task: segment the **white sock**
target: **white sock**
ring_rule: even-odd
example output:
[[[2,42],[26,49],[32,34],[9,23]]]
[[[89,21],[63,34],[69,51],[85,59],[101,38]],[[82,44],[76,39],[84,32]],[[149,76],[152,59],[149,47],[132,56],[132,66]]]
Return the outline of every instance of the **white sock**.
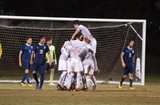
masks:
[[[65,84],[68,90],[69,89],[70,89],[72,82],[74,74],[72,73],[71,73],[67,75],[67,79]]]
[[[77,77],[76,80],[77,84],[76,87],[77,89],[80,88],[82,77],[80,73],[77,73]]]
[[[93,86],[96,86],[97,85],[96,81],[96,77],[93,75],[91,79],[93,83]]]
[[[65,77],[67,74],[66,70],[65,72],[64,70],[60,76],[58,84],[59,83],[62,87],[63,85],[64,82],[66,77]]]

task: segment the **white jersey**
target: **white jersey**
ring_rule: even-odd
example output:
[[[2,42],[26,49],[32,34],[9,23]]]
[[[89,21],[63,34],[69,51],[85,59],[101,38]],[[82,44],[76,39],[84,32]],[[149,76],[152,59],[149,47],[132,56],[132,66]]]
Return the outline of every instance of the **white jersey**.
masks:
[[[69,55],[69,51],[68,47],[70,46],[70,42],[69,41],[65,41],[65,42],[62,48],[61,49],[61,54],[59,60],[59,64],[58,62],[59,66],[58,64],[58,70],[60,71],[67,70],[68,66],[67,68],[68,63],[67,65]]]
[[[77,27],[81,30],[80,31],[82,34],[83,35],[89,38],[90,39],[94,37],[91,35],[91,33],[88,28],[83,25],[79,25],[79,27]]]

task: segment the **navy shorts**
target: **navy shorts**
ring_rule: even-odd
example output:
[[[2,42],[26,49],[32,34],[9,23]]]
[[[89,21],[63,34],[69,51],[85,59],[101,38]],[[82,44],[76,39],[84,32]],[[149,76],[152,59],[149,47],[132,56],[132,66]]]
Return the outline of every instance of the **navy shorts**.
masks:
[[[128,75],[129,73],[133,74],[134,73],[134,69],[133,66],[126,66],[124,69],[123,75]]]
[[[30,66],[31,67],[29,62],[23,62],[23,67],[26,71],[26,69],[30,70]]]
[[[33,67],[33,71],[38,72],[39,71],[41,73],[45,73],[46,65],[45,64],[35,63],[34,63]]]

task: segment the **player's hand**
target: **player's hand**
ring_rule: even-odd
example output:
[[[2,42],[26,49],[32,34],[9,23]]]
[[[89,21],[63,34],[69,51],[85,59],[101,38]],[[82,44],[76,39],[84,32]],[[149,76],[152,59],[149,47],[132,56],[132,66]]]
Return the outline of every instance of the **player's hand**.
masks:
[[[19,66],[22,67],[22,63],[19,63]]]
[[[122,63],[122,67],[125,68],[126,66],[126,64],[124,63]]]

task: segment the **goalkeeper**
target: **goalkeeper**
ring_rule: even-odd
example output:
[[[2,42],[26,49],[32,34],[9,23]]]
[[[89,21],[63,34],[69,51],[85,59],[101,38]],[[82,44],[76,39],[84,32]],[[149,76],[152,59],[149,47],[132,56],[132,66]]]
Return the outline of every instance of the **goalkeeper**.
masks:
[[[55,47],[53,44],[53,39],[52,38],[48,38],[47,40],[47,44],[49,48],[50,52],[51,58],[52,63],[50,67],[49,62],[48,53],[46,53],[46,70],[49,71],[50,71],[50,81],[49,85],[56,85],[53,83],[54,75],[55,68],[57,64],[56,52]]]
[[[2,48],[2,44],[0,42],[0,58],[1,60],[2,52],[3,52]]]

